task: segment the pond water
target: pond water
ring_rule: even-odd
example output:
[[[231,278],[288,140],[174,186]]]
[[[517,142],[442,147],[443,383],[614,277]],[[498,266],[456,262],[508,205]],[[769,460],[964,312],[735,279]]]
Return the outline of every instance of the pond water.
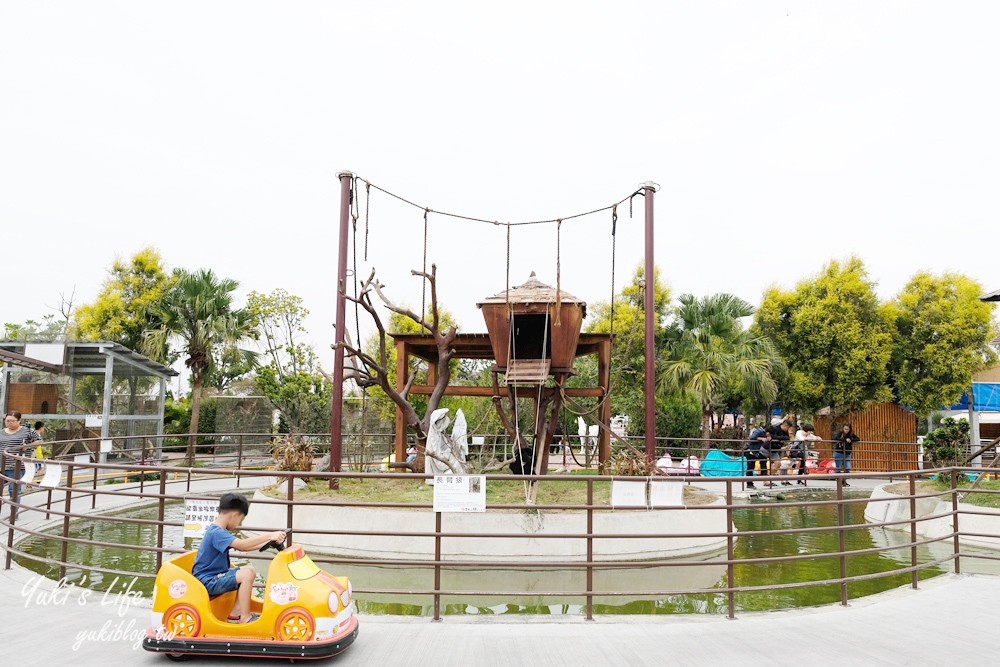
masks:
[[[563,591],[585,590],[586,570],[521,569],[516,570],[452,567],[442,570],[442,590],[545,592],[553,595],[476,595],[442,596],[442,614],[540,614],[581,615],[585,612],[583,597],[559,594]],[[671,591],[725,587],[726,583],[725,553],[704,556],[703,565],[594,569],[594,613],[599,614],[624,614],[727,613],[726,593],[607,596],[608,592],[623,590]],[[839,559],[818,555],[838,549],[837,530],[774,536],[740,536],[736,548],[737,559],[817,554],[815,559],[735,565],[737,586],[773,586],[778,584],[838,578]],[[910,548],[905,546],[907,533],[864,526],[864,501],[845,506],[845,523],[857,526],[845,531],[846,550],[855,551],[882,546],[883,552],[849,556],[846,560],[848,576],[890,571],[910,565]],[[739,531],[786,529],[803,526],[837,526],[836,508],[830,505],[791,508],[775,506],[775,498],[756,498],[733,514]],[[326,570],[350,577],[356,589],[413,590],[433,588],[433,567],[320,564]],[[759,611],[829,604],[840,601],[840,586],[834,584],[747,592],[735,595],[737,611]],[[68,560],[124,571],[155,572],[155,553],[150,550],[71,543],[68,547]],[[82,519],[71,524],[70,537],[123,545],[155,545],[156,525]],[[356,599],[360,612],[377,614],[432,615],[433,599],[427,594],[359,594]],[[68,569],[67,581],[102,591],[121,591],[133,578]],[[847,584],[850,599],[910,584],[909,572]],[[61,544],[53,538],[33,537],[21,543],[20,550],[42,557],[59,559]],[[926,563],[951,554],[951,542],[918,547],[918,562]],[[18,564],[56,580],[59,568],[27,557],[17,557]],[[811,491],[786,492],[786,500],[832,500],[833,492]],[[963,559],[963,572],[991,572],[999,567],[987,560]],[[191,540],[183,540],[181,527],[165,527],[165,544],[191,548]],[[119,513],[124,518],[155,519],[155,507]],[[919,571],[921,580],[951,571],[951,562]],[[184,515],[181,503],[167,505],[166,520],[180,522]],[[152,591],[153,577],[137,579],[132,588],[147,595]],[[253,562],[258,572],[266,571],[267,561]]]

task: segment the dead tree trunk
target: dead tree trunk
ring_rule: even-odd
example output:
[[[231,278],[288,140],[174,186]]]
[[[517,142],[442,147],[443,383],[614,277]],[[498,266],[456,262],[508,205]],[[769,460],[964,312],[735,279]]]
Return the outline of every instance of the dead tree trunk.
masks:
[[[429,284],[431,296],[429,318],[393,303],[384,295],[383,286],[375,277],[374,269],[362,285],[356,298],[341,290],[347,300],[356,303],[370,315],[378,331],[378,348],[374,356],[362,351],[360,341],[356,345],[346,341],[342,344],[352,367],[345,370],[345,378],[353,379],[361,387],[379,386],[402,412],[406,426],[414,430],[418,464],[412,468],[419,472],[423,472],[422,457],[429,456],[440,461],[459,474],[467,470],[455,470],[455,464],[427,452],[426,446],[431,416],[438,406],[450,381],[450,364],[455,352],[452,345],[457,335],[457,328],[453,325],[441,331],[436,286],[436,265],[432,264],[430,273],[412,270],[411,275],[419,276]],[[416,374],[408,372],[406,384],[400,392],[390,382],[388,366],[387,332],[372,299],[373,293],[388,310],[404,316],[426,329],[434,338],[438,354],[434,389],[428,398],[426,413],[422,419],[408,399],[409,392],[415,382]]]

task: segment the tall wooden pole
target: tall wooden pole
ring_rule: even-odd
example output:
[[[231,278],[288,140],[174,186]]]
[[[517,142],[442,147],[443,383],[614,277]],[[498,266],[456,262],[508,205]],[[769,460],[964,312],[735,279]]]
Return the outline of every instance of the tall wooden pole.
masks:
[[[336,305],[334,367],[330,421],[331,437],[329,472],[340,472],[342,455],[343,409],[344,360],[345,354],[344,347],[346,328],[346,284],[349,236],[349,223],[351,199],[351,189],[353,174],[349,172],[340,172],[338,176],[341,186],[339,241]],[[330,489],[338,489],[338,480],[331,477],[329,484]]]
[[[656,460],[655,443],[655,326],[656,322],[655,309],[654,219],[654,194],[658,186],[650,181],[640,185],[644,195],[645,207],[645,260],[644,277],[645,281],[644,320],[645,329],[644,340],[645,380],[644,388],[645,396],[645,448],[647,457],[651,462]]]

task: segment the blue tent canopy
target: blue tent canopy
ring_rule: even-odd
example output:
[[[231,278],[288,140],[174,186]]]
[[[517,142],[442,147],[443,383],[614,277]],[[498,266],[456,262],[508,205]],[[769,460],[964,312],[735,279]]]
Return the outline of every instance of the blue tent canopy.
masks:
[[[699,470],[700,474],[704,476],[745,476],[746,462],[743,457],[733,457],[715,449],[710,449],[701,463]]]
[[[973,383],[973,403],[975,411],[1000,411],[1000,383]],[[968,393],[964,393],[958,403],[950,407],[951,410],[968,410],[970,406]]]
[[[1000,383],[973,383],[973,403],[975,411],[1000,411]]]

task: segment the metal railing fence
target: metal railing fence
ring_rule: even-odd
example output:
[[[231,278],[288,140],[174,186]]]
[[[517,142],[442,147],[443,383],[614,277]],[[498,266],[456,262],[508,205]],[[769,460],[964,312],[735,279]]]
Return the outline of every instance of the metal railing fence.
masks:
[[[959,483],[964,474],[1000,476],[1000,471],[971,468],[895,471],[891,479],[907,483],[907,491],[894,497],[907,502],[907,515],[875,522],[854,524],[845,521],[845,509],[870,500],[845,496],[845,481],[883,476],[872,472],[847,475],[808,475],[809,480],[832,482],[836,497],[830,500],[787,500],[752,506],[734,496],[752,479],[744,476],[707,478],[679,477],[673,480],[688,487],[698,483],[716,488],[716,502],[655,509],[616,507],[613,512],[723,512],[724,524],[703,530],[666,530],[651,523],[649,530],[618,532],[595,529],[595,519],[612,510],[605,498],[611,483],[637,478],[590,475],[486,475],[487,484],[526,483],[574,486],[581,501],[531,504],[524,502],[491,504],[486,512],[567,512],[585,516],[585,529],[532,534],[534,540],[566,540],[582,545],[580,561],[546,557],[528,562],[499,559],[456,559],[443,547],[454,539],[499,540],[523,539],[526,535],[510,530],[456,531],[429,502],[385,502],[328,497],[296,498],[293,478],[303,476],[303,472],[255,469],[260,463],[244,442],[246,434],[230,434],[236,439],[234,455],[202,454],[198,466],[150,465],[148,454],[157,449],[148,436],[139,436],[117,451],[119,456],[136,455],[137,462],[124,463],[67,458],[41,462],[60,465],[64,472],[55,485],[15,484],[13,498],[6,498],[0,528],[4,531],[5,567],[9,569],[15,556],[57,567],[62,579],[69,568],[112,576],[154,578],[155,571],[138,572],[67,560],[68,546],[75,543],[154,552],[156,566],[183,549],[165,542],[164,531],[184,524],[164,518],[167,503],[214,496],[191,492],[192,482],[229,480],[235,490],[245,481],[265,477],[284,482],[281,494],[253,502],[282,508],[292,536],[392,538],[433,541],[433,552],[423,559],[395,555],[379,559],[376,564],[404,568],[433,568],[433,586],[370,588],[357,581],[357,594],[429,596],[433,601],[433,618],[441,619],[441,597],[487,595],[580,598],[586,619],[594,619],[594,597],[642,597],[709,594],[726,596],[728,617],[736,617],[735,595],[746,592],[839,585],[842,604],[847,605],[849,583],[908,573],[911,587],[916,588],[921,571],[946,565],[961,573],[961,562],[968,558],[1000,560],[1000,552],[968,551],[962,538],[1000,539],[1000,529],[960,531],[961,516],[995,517],[1000,527],[1000,510],[962,508],[963,494],[999,494],[993,488],[963,489]],[[665,539],[710,541],[726,553],[711,563],[725,567],[725,586],[661,590],[644,589],[640,576],[629,589],[597,590],[593,575],[602,569],[685,568],[706,566],[704,558],[661,556],[637,561],[596,558],[595,543],[628,540],[643,544]],[[552,591],[511,591],[453,589],[442,586],[442,572],[450,568],[577,570],[586,572],[583,589]],[[380,530],[377,521],[364,528],[297,526],[297,508],[342,508],[394,508],[434,514],[434,530]],[[735,571],[739,566],[787,563],[819,558],[839,559],[839,576],[774,584],[737,585]],[[736,531],[733,520],[734,511],[832,507],[837,516],[836,525]],[[805,536],[823,531],[837,534],[837,549],[820,553],[737,558],[737,539],[782,535]],[[104,543],[71,536],[70,523],[83,518],[157,527],[156,544],[133,545]],[[848,559],[859,555],[909,549],[910,555],[900,566],[877,572],[848,573]],[[874,528],[905,530],[906,542],[848,550],[846,536],[852,531]],[[97,511],[101,499],[127,499],[156,508],[156,519],[141,519]],[[313,471],[308,476],[326,482],[330,480],[416,480],[428,475]],[[3,485],[23,477],[25,468],[38,462],[26,453],[1,452],[0,459]],[[61,545],[59,558],[31,554],[18,547],[28,537],[55,538]],[[372,565],[370,556],[313,556],[317,563],[344,565]],[[921,524],[934,520],[950,521],[951,531],[931,537],[921,536]],[[944,489],[919,490],[916,484],[932,474],[948,481]],[[918,557],[918,549],[933,544],[948,545],[947,553],[930,559]],[[943,500],[947,510],[918,513],[919,501]],[[43,514],[49,524],[26,526],[25,513]],[[28,494],[47,493],[44,502],[25,503]],[[122,481],[119,485],[97,484],[100,476]],[[276,526],[247,526],[247,530],[272,530]],[[756,479],[778,481],[780,476]]]

